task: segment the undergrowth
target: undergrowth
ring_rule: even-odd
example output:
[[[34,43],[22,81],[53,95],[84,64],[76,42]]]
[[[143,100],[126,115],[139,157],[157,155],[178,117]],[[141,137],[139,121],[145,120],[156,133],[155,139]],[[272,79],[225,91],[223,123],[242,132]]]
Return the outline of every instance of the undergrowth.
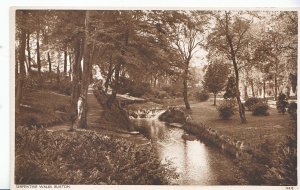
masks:
[[[162,164],[155,154],[155,150],[151,145],[139,146],[122,139],[115,139],[90,131],[78,131],[73,133],[67,132],[53,132],[42,129],[29,129],[25,127],[16,127],[16,147],[15,154],[16,161],[15,166],[15,183],[18,184],[168,184],[173,179],[178,177],[174,169],[170,167],[170,164]]]

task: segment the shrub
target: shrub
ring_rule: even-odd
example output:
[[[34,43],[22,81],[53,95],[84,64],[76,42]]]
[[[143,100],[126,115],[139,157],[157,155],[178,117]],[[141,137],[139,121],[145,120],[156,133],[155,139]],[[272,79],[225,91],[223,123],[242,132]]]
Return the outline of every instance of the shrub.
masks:
[[[260,102],[262,102],[262,100],[258,98],[254,97],[250,97],[252,98],[248,98],[245,102],[244,105],[246,106],[249,111],[253,111],[255,107],[256,104]]]
[[[223,94],[224,99],[232,99],[236,97],[236,93],[235,78],[232,76],[228,78],[227,84],[226,86],[224,96]]]
[[[149,85],[145,83],[145,84],[136,85],[132,86],[132,87],[129,92],[129,95],[136,97],[140,97],[147,93],[148,92],[149,92],[150,87]]]
[[[140,97],[147,93],[149,93],[151,90],[150,84],[148,83],[144,83],[130,80],[130,79],[123,77],[120,79],[120,83],[118,91],[122,94],[129,93],[129,95],[137,97]]]
[[[233,114],[234,116],[235,108],[235,102],[231,100],[226,100],[222,102],[217,108],[217,109],[219,112],[219,117],[221,117],[223,119],[229,119]]]
[[[278,97],[278,102],[277,100],[276,105],[278,112],[284,114],[286,112],[286,108],[288,105],[287,98],[285,94],[284,93],[280,93]]]
[[[161,89],[166,92],[167,92],[169,96],[178,97],[178,88],[173,86],[163,86]],[[180,92],[179,91],[180,95],[179,95],[180,97],[182,93]]]
[[[168,93],[166,91],[160,90],[160,92],[159,90],[155,96],[156,98],[160,99],[167,98],[168,97]]]
[[[29,130],[23,127],[16,127],[16,151],[15,178],[16,184],[99,184],[167,184],[173,179],[178,177],[174,170],[169,164],[162,164],[159,159],[152,146],[136,146],[131,142],[121,139],[116,139],[90,131],[77,131],[76,133],[62,132],[58,133],[54,132],[50,132],[42,129],[37,129]]]
[[[208,92],[207,92],[203,90],[199,92],[198,90],[195,94],[195,99],[200,102],[203,102],[208,100],[209,98],[209,96]]]
[[[288,106],[288,110],[287,110],[290,115],[291,115],[294,120],[297,120],[297,103],[295,102],[291,102]]]
[[[295,137],[287,136],[286,141],[284,142],[279,144],[276,148],[276,158],[277,156],[276,162],[272,165],[274,166],[269,168],[264,176],[265,180],[268,185],[275,185],[292,186],[297,185],[297,141]]]
[[[253,109],[252,114],[256,116],[265,116],[269,114],[268,111],[269,107],[267,103],[261,102],[259,102],[255,104]]]

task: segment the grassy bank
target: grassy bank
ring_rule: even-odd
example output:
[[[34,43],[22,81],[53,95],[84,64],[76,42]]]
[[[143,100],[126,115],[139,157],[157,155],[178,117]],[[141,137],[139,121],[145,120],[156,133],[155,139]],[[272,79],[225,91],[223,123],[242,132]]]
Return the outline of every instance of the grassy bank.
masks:
[[[241,124],[237,113],[230,120],[223,120],[218,117],[218,113],[215,106],[212,105],[212,101],[206,101],[208,102],[197,103],[192,105],[191,120],[193,122],[185,126],[188,131],[200,136],[209,143],[213,144],[233,155],[238,155],[240,162],[239,161],[240,166],[245,172],[248,177],[250,184],[259,185],[295,185],[297,182],[297,172],[296,167],[297,163],[296,142],[296,125],[289,115],[278,114],[276,109],[269,109],[270,116],[253,116],[251,112],[246,112],[247,122],[246,124]]]
[[[219,118],[218,113],[215,106],[213,106],[211,101],[206,101],[208,102],[203,102],[192,105],[192,110],[191,115],[193,120],[197,125],[197,122],[206,124],[205,126],[216,130],[220,132],[221,134],[230,136],[232,138],[243,142],[252,148],[255,148],[265,143],[272,143],[272,147],[277,146],[275,145],[284,141],[287,135],[296,135],[296,128],[292,119],[288,114],[283,115],[278,113],[277,114],[277,110],[270,108],[269,113],[271,114],[268,116],[253,116],[252,112],[246,111],[247,124],[241,124],[238,113],[235,114],[231,119],[225,120]]]
[[[71,120],[70,111],[70,100],[71,102],[70,96],[65,95],[57,93],[53,91],[43,90],[39,90],[28,88],[24,90],[20,108],[20,112],[16,116],[16,126],[20,125],[27,126],[32,126],[32,125],[40,127],[41,126],[46,127],[65,122]]]

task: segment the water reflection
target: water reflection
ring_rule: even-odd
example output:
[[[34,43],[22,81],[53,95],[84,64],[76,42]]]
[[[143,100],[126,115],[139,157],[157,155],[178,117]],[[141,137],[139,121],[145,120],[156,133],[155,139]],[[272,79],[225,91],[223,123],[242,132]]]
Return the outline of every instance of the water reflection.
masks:
[[[147,119],[138,119],[134,120],[139,129],[147,138],[151,139],[152,143],[156,148],[159,155],[162,161],[171,160],[173,165],[176,169],[180,176],[174,183],[179,184],[194,184],[207,185],[230,184],[236,184],[237,182],[234,176],[241,174],[237,174],[238,169],[234,165],[231,160],[215,149],[207,146],[198,140],[193,141],[189,141],[182,139],[182,135],[185,133],[182,129],[168,126],[154,118],[154,119],[149,118]]]

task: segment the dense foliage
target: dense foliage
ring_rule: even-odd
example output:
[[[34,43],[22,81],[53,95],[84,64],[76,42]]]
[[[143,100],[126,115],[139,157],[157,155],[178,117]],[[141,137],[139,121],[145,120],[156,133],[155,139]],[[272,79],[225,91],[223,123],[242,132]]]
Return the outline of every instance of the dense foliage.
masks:
[[[222,102],[217,108],[217,109],[219,113],[219,117],[221,117],[223,119],[228,119],[232,116],[234,115],[235,109],[235,102],[231,100],[226,100]]]
[[[290,115],[291,115],[294,120],[297,120],[297,103],[295,102],[291,102],[290,104],[289,102],[288,109],[289,110],[287,110]]]
[[[248,110],[253,111],[255,107],[256,104],[262,102],[262,100],[258,98],[254,97],[250,97],[252,98],[249,98],[245,101],[244,106],[247,107]]]
[[[236,97],[236,93],[235,78],[233,77],[229,77],[227,82],[224,95],[223,94],[224,99],[231,99]]]
[[[286,109],[288,105],[288,103],[286,95],[284,93],[280,93],[278,97],[278,99],[276,103],[276,107],[279,113],[280,113],[284,114],[286,111]]]
[[[264,176],[264,178],[265,182],[269,185],[297,185],[297,142],[296,138],[291,136],[287,136],[286,140],[284,143],[280,143],[276,148],[275,153],[277,158],[274,163],[272,163],[273,167],[269,167],[266,172]]]
[[[151,88],[149,84],[150,83],[143,83],[135,81],[133,81],[129,79],[124,77],[120,81],[119,93],[122,94],[128,93],[130,95],[136,97],[140,97],[147,93],[151,92]]]
[[[200,102],[203,102],[208,100],[209,99],[209,95],[207,91],[203,90],[202,91],[198,91],[194,93],[196,94],[194,95],[196,100]]]
[[[42,129],[36,129],[30,130],[24,127],[16,127],[16,175],[15,180],[16,184],[115,184],[168,184],[172,178],[177,176],[171,168],[166,164],[162,164],[156,155],[151,145],[141,146],[133,144],[125,140],[117,139],[113,139],[107,136],[98,134],[99,133],[88,131],[78,131],[77,133],[61,132],[52,132]]]
[[[263,102],[259,102],[255,104],[253,109],[252,114],[256,116],[265,116],[269,114],[268,111],[269,107],[267,103]]]
[[[27,88],[43,90],[49,90],[57,92],[63,94],[67,95],[71,95],[72,91],[72,83],[70,80],[70,78],[62,74],[59,74],[46,72],[40,75],[39,76],[37,72],[31,71],[31,75],[25,78],[24,83],[24,87]]]
[[[227,78],[230,71],[229,69],[229,65],[227,64],[216,62],[218,63],[209,64],[207,68],[206,72],[204,76],[203,85],[205,89],[209,92],[214,94],[214,105],[216,105],[216,95],[225,87],[226,81]]]

